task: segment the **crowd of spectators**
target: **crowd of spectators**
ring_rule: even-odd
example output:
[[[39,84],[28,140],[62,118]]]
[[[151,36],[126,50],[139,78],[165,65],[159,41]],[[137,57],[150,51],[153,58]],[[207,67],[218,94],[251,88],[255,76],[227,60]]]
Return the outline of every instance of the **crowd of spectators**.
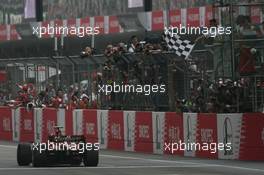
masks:
[[[185,99],[180,99],[176,97],[175,103],[175,107],[176,111],[181,112],[246,112],[253,111],[251,101],[253,100],[248,98],[251,93],[250,89],[252,89],[252,83],[250,86],[251,79],[243,78],[237,81],[232,81],[229,79],[219,79],[218,81],[212,82],[206,81],[201,79],[197,80],[193,80],[195,85],[195,86],[191,88],[189,98]],[[143,53],[146,55],[152,52],[161,52],[167,49],[161,44],[150,43],[140,42],[136,36],[132,36],[129,45],[122,43],[116,46],[108,45],[104,53],[107,59],[104,65],[104,69],[107,74],[104,74],[104,77],[111,79],[113,75],[109,76],[109,72],[110,72],[117,67],[118,71],[123,77],[122,82],[127,82],[133,80],[133,81],[141,84],[154,82],[157,83],[165,77],[159,77],[157,81],[150,81],[146,82],[142,78],[144,74],[143,70],[147,72],[147,80],[149,80],[153,77],[157,76],[154,72],[159,72],[160,66],[153,64],[149,66],[144,65],[144,69],[139,68],[147,61],[142,59],[136,60],[133,64],[133,76],[128,77],[129,69],[126,64],[122,64],[118,67],[119,63],[120,55],[123,55],[125,53]],[[263,27],[264,30],[264,24]]]
[[[36,92],[34,85],[30,83],[24,83],[22,84],[17,84],[18,89],[17,94],[15,98],[7,97],[2,91],[0,94],[0,101],[1,105],[6,105],[12,107],[26,107],[30,109],[34,107],[46,107],[74,109],[86,109],[91,108],[96,109],[98,106],[97,99],[93,96],[87,96],[87,89],[81,89],[77,86],[71,86],[67,89],[59,88],[55,88],[53,84],[48,84],[44,91]]]
[[[250,39],[261,37],[261,38],[264,37],[264,20],[262,23],[258,24],[254,24],[252,21],[250,16],[243,15],[239,15],[236,20],[236,31],[237,37],[242,38],[252,38]]]
[[[250,79],[245,78],[238,81],[232,81],[229,79],[220,79],[215,82],[211,82],[199,79],[193,81],[193,87],[191,88],[189,98],[183,99],[175,98],[175,112],[190,112],[213,113],[224,113],[247,112],[251,112],[253,111],[249,93],[250,95],[250,83],[252,83]],[[52,84],[47,85],[46,90],[36,93],[33,84],[24,84],[22,85],[18,85],[18,92],[16,98],[12,100],[4,93],[0,91],[0,105],[7,105],[11,107],[27,107],[29,110],[33,107],[47,107],[73,109],[87,109],[91,108],[93,109],[100,108],[100,101],[95,94],[92,96],[88,94],[86,90],[82,90],[77,86],[71,86],[67,89],[60,88],[56,89]],[[264,83],[259,82],[257,88],[263,88]],[[108,98],[114,98],[113,96],[109,95]],[[110,110],[115,106],[111,106]]]
[[[96,86],[98,89],[98,85],[103,83],[108,84],[115,82],[135,84],[150,84],[154,83],[156,75],[154,75],[160,67],[151,63],[149,64],[144,63],[144,57],[135,57],[135,59],[126,62],[126,59],[122,58],[125,54],[134,53],[140,53],[149,54],[152,52],[161,52],[162,48],[160,44],[151,42],[139,41],[136,36],[132,36],[129,43],[120,43],[115,46],[109,44],[104,51],[104,55],[106,59],[102,66],[102,70],[96,73],[93,82],[94,86],[93,95],[86,90],[81,89],[78,85],[73,85],[67,88],[57,88],[52,84],[48,84],[44,91],[36,92],[34,85],[29,83],[22,83],[21,85],[17,84],[18,90],[16,95],[8,96],[7,93],[1,92],[0,95],[0,105],[8,105],[12,107],[26,106],[30,108],[34,106],[38,107],[73,108],[97,108],[100,103],[99,94],[96,94]],[[85,47],[80,56],[87,59],[95,53],[94,49],[90,47]],[[109,98],[107,96],[104,101],[106,103],[113,103],[113,100],[117,101],[117,97],[112,93]],[[133,75],[128,78],[128,73]],[[115,104],[109,104],[113,106]],[[144,66],[148,65],[148,67]]]
[[[119,79],[120,82],[128,83],[128,74],[130,74],[130,81],[135,78],[137,82],[142,83],[146,83],[142,77],[149,77],[146,79],[150,80],[154,75],[158,70],[161,65],[159,65],[153,60],[143,57],[152,53],[160,53],[166,49],[165,45],[160,41],[162,40],[157,41],[146,39],[146,41],[140,41],[136,36],[132,36],[127,44],[122,42],[114,46],[111,44],[107,45],[106,49],[104,51],[104,55],[106,59],[102,65],[103,69],[103,75],[104,79],[113,79],[115,76],[115,80]],[[85,58],[87,57],[89,58],[94,53],[92,48],[86,47],[81,53],[81,57]],[[131,54],[136,54],[139,53],[139,54],[131,59],[125,56]]]
[[[244,78],[238,81],[232,81],[229,79],[224,79],[220,78],[217,82],[211,82],[203,80],[196,80],[195,85],[191,90],[190,98],[181,100],[177,99],[175,103],[177,113],[178,112],[192,112],[213,113],[224,113],[247,112],[253,112],[252,106],[249,94],[250,94],[250,79]]]

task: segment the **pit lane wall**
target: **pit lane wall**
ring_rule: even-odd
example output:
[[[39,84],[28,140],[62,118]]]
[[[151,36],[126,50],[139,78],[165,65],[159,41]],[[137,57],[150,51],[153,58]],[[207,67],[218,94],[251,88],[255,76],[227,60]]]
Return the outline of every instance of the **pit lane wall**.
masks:
[[[24,108],[12,109],[8,107],[0,107],[0,140],[23,142],[45,142],[49,134],[53,133],[53,125],[63,126],[63,133],[68,135],[75,134],[83,134],[87,137],[89,142],[100,142],[101,149],[108,149],[159,154],[172,154],[184,156],[199,157],[215,159],[259,160],[264,160],[264,113],[246,113],[242,114],[238,113],[228,114],[183,113],[167,112],[151,112],[129,111],[101,110],[83,110],[79,109],[73,110],[46,108],[36,108],[32,111],[28,111]],[[231,143],[232,149],[227,149],[217,150],[215,154],[205,150],[191,150],[189,149],[172,151],[165,148],[170,144],[179,142],[190,143]]]

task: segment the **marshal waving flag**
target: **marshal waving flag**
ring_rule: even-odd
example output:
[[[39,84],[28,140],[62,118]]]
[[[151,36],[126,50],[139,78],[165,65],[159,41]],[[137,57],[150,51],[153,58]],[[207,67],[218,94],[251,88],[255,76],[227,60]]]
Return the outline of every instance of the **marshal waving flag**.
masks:
[[[195,43],[191,41],[184,39],[181,38],[178,34],[173,32],[173,31],[169,29],[164,32],[163,37],[169,49],[175,51],[176,55],[181,56],[179,57],[184,57],[186,59],[188,58],[193,49],[195,45]]]

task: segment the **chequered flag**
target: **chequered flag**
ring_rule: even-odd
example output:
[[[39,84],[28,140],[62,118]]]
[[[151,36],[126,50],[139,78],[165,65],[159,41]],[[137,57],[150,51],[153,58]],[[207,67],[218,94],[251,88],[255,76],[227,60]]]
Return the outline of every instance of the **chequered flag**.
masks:
[[[195,44],[194,42],[187,40],[185,40],[181,39],[179,35],[175,33],[174,34],[171,30],[167,30],[164,34],[163,36],[165,41],[167,44],[168,48],[174,51],[178,56],[183,57],[186,59],[187,59],[191,52]]]

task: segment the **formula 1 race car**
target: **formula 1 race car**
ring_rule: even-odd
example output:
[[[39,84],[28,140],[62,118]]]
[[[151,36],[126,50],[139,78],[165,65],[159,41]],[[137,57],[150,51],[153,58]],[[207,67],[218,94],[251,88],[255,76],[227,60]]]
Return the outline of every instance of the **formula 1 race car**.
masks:
[[[80,166],[83,161],[84,166],[97,166],[99,159],[99,143],[87,143],[84,135],[74,135],[70,136],[62,135],[60,128],[62,127],[54,126],[55,134],[48,136],[48,141],[44,143],[19,143],[17,149],[17,162],[19,166],[27,166],[32,162],[33,167],[40,167],[45,166],[56,165],[60,164],[63,165]]]

